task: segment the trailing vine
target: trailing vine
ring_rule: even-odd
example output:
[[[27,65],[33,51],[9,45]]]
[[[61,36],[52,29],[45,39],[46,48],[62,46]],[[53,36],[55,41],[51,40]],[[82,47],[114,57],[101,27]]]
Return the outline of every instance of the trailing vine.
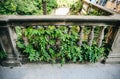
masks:
[[[103,47],[99,48],[95,43],[91,46],[88,46],[86,42],[83,42],[83,44],[80,48],[77,44],[79,38],[78,32],[75,32],[73,27],[70,32],[68,28],[67,30],[67,27],[62,26],[58,28],[57,28],[54,26],[48,26],[50,27],[46,28],[41,27],[37,29],[33,28],[34,27],[29,27],[25,29],[20,29],[18,26],[17,29],[16,29],[18,37],[17,46],[22,53],[27,55],[29,60],[32,61],[41,61],[51,63],[59,63],[63,64],[69,62],[77,63],[80,62],[80,63],[87,62],[95,62],[99,60],[100,58],[104,56],[104,49]],[[27,40],[27,44],[26,42]],[[17,30],[18,29],[20,30]],[[25,38],[27,39],[24,39]]]

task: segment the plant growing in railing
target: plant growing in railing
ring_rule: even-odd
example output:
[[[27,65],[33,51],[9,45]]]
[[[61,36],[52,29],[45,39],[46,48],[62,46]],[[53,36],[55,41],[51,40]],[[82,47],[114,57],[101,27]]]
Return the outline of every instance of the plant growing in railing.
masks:
[[[4,51],[0,51],[0,60],[4,59],[8,56],[7,55]]]
[[[90,9],[86,15],[94,15],[98,16],[102,15],[106,15],[106,13],[101,11],[102,10],[97,10],[93,8],[91,8],[91,11]]]
[[[92,63],[93,62],[95,62],[101,58],[104,57],[104,48],[102,47],[100,48],[96,46],[98,45],[94,44],[91,46],[90,46],[86,44],[88,43],[84,42],[81,48],[82,49],[82,53],[84,58],[84,61],[88,61]],[[95,43],[95,42],[94,41],[94,43]]]
[[[50,26],[46,28],[44,27],[43,29],[43,27],[36,29],[31,27],[25,28],[27,29],[22,30],[18,28],[16,28],[20,30],[19,31],[17,30],[18,37],[17,46],[21,52],[27,55],[31,62],[32,61],[40,61],[52,63],[59,63],[63,64],[69,62],[75,62],[73,63],[82,62],[95,62],[99,60],[100,58],[104,56],[103,51],[104,53],[104,47],[98,48],[96,44],[92,45],[93,46],[88,46],[86,42],[85,41],[81,47],[80,48],[77,44],[78,40],[78,32],[75,32],[73,27],[72,29],[71,27],[71,31],[68,30],[67,27],[61,27],[57,28],[54,26]],[[29,43],[25,44],[26,39],[25,41],[23,38],[23,37],[27,38],[27,42]]]
[[[1,61],[7,58],[7,53],[3,51],[1,44],[0,46],[0,64],[1,62]]]

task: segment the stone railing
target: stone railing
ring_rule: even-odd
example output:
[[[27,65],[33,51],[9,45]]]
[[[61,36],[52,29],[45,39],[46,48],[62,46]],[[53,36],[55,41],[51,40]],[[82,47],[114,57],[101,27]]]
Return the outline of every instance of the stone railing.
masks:
[[[94,9],[100,13],[103,12],[105,16],[107,16],[111,15],[116,14],[116,13],[102,6],[101,6],[98,4],[91,3],[89,0],[83,0],[83,6],[81,11],[80,14],[83,15],[89,14],[90,11]]]
[[[119,50],[120,45],[119,40],[120,42],[120,27],[119,29],[120,23],[120,15],[119,15],[115,14],[117,15],[105,16],[48,16],[50,15],[42,16],[0,16],[0,43],[3,51],[6,52],[7,52],[8,56],[7,60],[3,62],[3,65],[12,66],[16,65],[20,65],[19,57],[20,55],[18,51],[17,52],[16,43],[16,38],[15,27],[18,26],[22,27],[31,26],[43,26],[43,28],[46,28],[46,26],[54,25],[55,26],[65,26],[67,27],[69,32],[68,33],[70,32],[72,26],[79,26],[80,30],[79,31],[79,46],[83,45],[82,44],[84,32],[83,33],[83,28],[85,28],[85,26],[89,26],[90,28],[90,33],[88,35],[88,45],[92,46],[91,45],[95,35],[94,34],[95,27],[99,26],[101,29],[99,33],[98,43],[98,47],[100,47],[104,38],[105,32],[106,27],[113,26],[112,29],[113,27],[112,31],[108,31],[109,37],[107,40],[108,43],[111,43],[112,47],[112,51],[111,51],[109,56],[108,57],[107,62],[109,61],[120,62],[120,48]]]

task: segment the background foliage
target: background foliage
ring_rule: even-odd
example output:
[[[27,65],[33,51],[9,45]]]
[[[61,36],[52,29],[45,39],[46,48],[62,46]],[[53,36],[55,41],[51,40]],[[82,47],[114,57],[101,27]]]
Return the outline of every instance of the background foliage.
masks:
[[[25,15],[31,15],[35,14],[39,15],[43,13],[42,4],[42,0],[4,0],[0,1],[0,13],[1,15],[5,14],[8,15],[12,14]],[[47,12],[50,13],[52,9],[57,7],[57,5],[56,0],[48,0],[47,3]]]
[[[58,5],[58,7],[69,7],[74,4],[75,4],[76,1],[79,1],[77,0],[56,0]]]
[[[83,6],[83,4],[82,0],[77,0],[75,3],[70,6],[70,14],[73,15],[78,15],[80,12]]]

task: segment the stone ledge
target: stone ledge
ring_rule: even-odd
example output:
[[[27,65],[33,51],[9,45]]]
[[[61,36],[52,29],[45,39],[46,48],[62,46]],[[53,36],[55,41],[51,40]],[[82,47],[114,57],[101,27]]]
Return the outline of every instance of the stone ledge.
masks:
[[[120,64],[120,57],[109,57],[106,61],[106,63],[115,64]]]
[[[20,61],[14,60],[7,60],[2,62],[2,66],[8,67],[12,67],[12,66],[16,67],[17,66],[21,66],[21,65]]]

